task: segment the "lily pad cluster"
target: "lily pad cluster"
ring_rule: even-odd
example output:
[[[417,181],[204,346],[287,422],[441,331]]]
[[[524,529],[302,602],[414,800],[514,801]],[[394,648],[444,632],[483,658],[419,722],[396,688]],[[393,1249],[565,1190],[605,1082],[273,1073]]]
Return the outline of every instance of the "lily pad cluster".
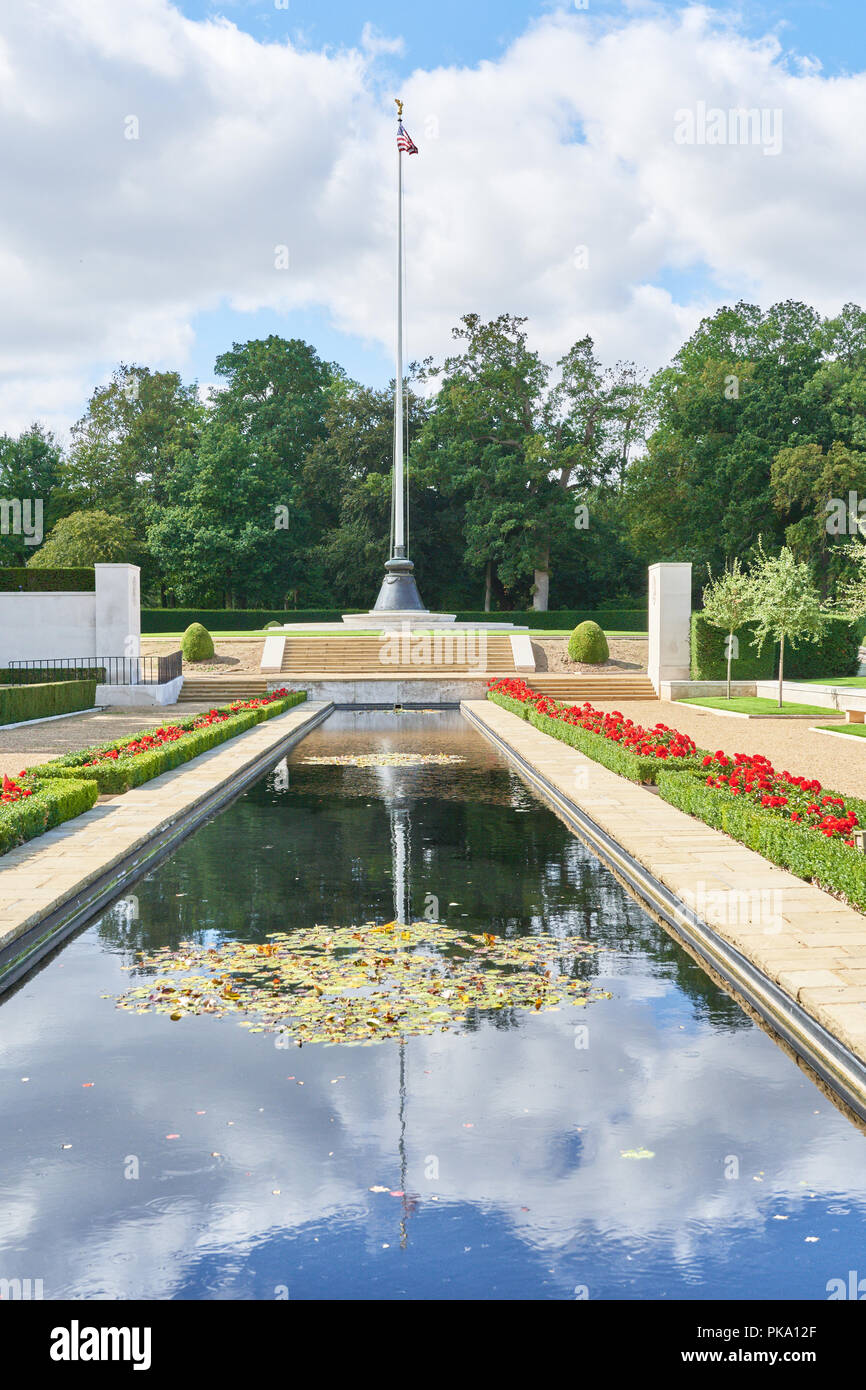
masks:
[[[476,1011],[509,1008],[539,1012],[611,997],[578,975],[578,964],[598,948],[584,940],[538,935],[507,939],[489,933],[475,934],[424,921],[407,925],[395,921],[384,925],[368,923],[358,928],[319,926],[269,934],[265,943],[227,942],[215,948],[186,942],[178,948],[139,954],[129,970],[153,972],[148,979],[117,998],[118,1007],[132,1011],[165,1013],[175,1022],[199,1015],[234,1016],[252,1032],[277,1032],[293,1043],[367,1043],[443,1031],[461,1031]]]
[[[466,760],[458,755],[443,754],[402,753],[376,754],[367,754],[320,756],[309,756],[302,759],[303,763],[320,765],[361,767],[382,766],[413,766],[461,763]]]

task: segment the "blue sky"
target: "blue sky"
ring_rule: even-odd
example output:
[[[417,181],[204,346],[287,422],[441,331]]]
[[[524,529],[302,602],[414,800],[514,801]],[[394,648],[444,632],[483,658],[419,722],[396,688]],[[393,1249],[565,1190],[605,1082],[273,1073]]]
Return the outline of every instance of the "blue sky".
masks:
[[[119,362],[178,369],[186,381],[214,382],[214,359],[234,342],[274,334],[302,337],[365,384],[385,386],[391,377],[394,327],[393,95],[407,98],[406,124],[422,153],[407,162],[408,354],[441,357],[462,313],[527,315],[531,343],[551,363],[589,333],[602,361],[632,360],[650,372],[665,364],[706,314],[741,297],[764,306],[793,297],[835,314],[848,299],[866,304],[866,187],[860,177],[866,110],[866,34],[860,0],[709,0],[561,0],[446,0],[414,6],[374,0],[122,0],[52,0],[52,25],[35,6],[3,6],[0,20],[0,186],[13,191],[0,208],[0,432],[40,419],[63,434]],[[677,115],[708,108],[784,112],[784,142],[678,140]],[[283,243],[290,249],[290,274],[276,274],[274,252]],[[141,117],[141,137],[124,135],[128,112]]]
[[[495,58],[533,19],[557,9],[583,9],[595,17],[625,18],[649,8],[676,10],[684,7],[676,0],[658,5],[623,4],[621,0],[588,0],[587,6],[538,0],[498,0],[494,3],[480,3],[476,0],[445,0],[408,6],[392,0],[368,0],[368,4],[344,0],[288,0],[287,8],[277,8],[274,0],[181,0],[179,7],[188,17],[199,19],[221,15],[262,41],[302,40],[314,49],[327,45],[348,46],[357,43],[367,22],[386,35],[405,38],[405,55],[394,60],[395,71],[408,73],[415,67],[477,63],[486,58]],[[707,0],[707,7],[722,15],[740,16],[742,30],[754,36],[776,31],[787,46],[802,54],[814,54],[829,73],[866,67],[866,28],[861,0],[745,0],[738,4]]]
[[[398,80],[420,67],[473,66],[499,56],[534,20],[558,9],[584,11],[595,19],[621,20],[648,10],[678,11],[683,4],[623,4],[621,0],[595,0],[570,5],[547,0],[498,0],[498,4],[448,0],[411,6],[392,0],[327,0],[286,0],[182,0],[178,7],[191,19],[224,17],[262,42],[290,41],[314,50],[357,46],[368,23],[383,36],[404,40],[403,52],[387,55],[386,70]],[[787,51],[818,60],[826,75],[866,69],[866,30],[861,0],[744,0],[738,5],[719,0],[706,7],[735,21],[739,31],[756,39],[773,32]],[[303,337],[314,343],[323,358],[339,360],[353,376],[377,386],[386,384],[392,371],[390,354],[382,346],[336,330],[327,312],[313,308],[284,316],[267,309],[248,316],[222,308],[196,318],[196,338],[188,373],[206,380],[211,374],[214,357],[235,337],[263,336],[270,332]],[[654,281],[683,304],[703,288],[711,292],[717,288],[713,278],[700,263],[686,269],[663,267]]]

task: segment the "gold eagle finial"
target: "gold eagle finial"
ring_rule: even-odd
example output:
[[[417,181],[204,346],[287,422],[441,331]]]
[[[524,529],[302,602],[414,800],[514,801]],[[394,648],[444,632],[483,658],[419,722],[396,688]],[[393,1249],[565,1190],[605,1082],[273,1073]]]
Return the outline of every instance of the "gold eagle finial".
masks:
[[[403,100],[394,98],[394,99],[398,109],[398,119],[402,120],[403,108]]]

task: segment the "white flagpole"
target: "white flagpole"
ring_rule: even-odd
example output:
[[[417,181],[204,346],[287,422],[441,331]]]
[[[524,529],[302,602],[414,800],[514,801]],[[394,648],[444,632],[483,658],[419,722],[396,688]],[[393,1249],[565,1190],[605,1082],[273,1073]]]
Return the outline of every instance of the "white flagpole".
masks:
[[[405,558],[403,424],[402,407],[403,385],[403,225],[402,190],[402,151],[398,145],[398,228],[397,269],[397,327],[396,350],[393,489],[394,493],[394,558]],[[402,102],[398,100],[398,126],[402,118]]]

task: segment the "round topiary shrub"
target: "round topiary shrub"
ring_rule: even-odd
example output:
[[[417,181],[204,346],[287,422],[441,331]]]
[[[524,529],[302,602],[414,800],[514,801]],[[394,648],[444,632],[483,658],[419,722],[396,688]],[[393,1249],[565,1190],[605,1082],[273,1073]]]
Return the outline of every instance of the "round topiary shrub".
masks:
[[[573,630],[568,643],[568,655],[574,661],[590,664],[599,664],[609,660],[609,649],[606,637],[600,626],[594,621],[588,620],[581,623]]]
[[[181,650],[184,659],[191,662],[197,662],[213,657],[214,653],[214,646],[212,638],[206,628],[197,621],[188,626],[182,637]]]

